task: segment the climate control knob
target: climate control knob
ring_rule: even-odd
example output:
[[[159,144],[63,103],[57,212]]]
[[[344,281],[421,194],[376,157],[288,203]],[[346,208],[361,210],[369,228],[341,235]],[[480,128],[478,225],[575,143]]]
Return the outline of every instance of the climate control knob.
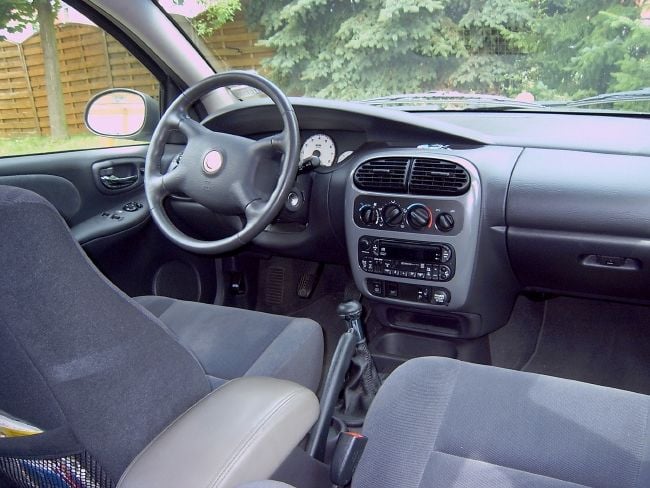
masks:
[[[401,208],[396,204],[389,204],[384,207],[383,212],[383,219],[386,225],[390,227],[397,227],[402,223],[403,219],[403,213]]]
[[[359,212],[361,222],[365,225],[377,225],[379,218],[379,211],[374,207],[370,205],[364,205]]]
[[[408,223],[412,228],[417,230],[421,229],[430,225],[432,220],[432,215],[428,208],[422,204],[414,204],[408,208],[406,217]]]
[[[436,227],[442,232],[448,232],[453,229],[455,224],[454,219],[452,215],[447,213],[442,213],[437,216],[436,221]]]

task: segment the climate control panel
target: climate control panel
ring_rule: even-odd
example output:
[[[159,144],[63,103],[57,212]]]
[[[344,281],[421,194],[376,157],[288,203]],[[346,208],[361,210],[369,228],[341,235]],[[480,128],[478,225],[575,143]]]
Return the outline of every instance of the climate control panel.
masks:
[[[404,232],[445,235],[457,235],[463,227],[463,207],[460,202],[453,200],[436,200],[399,197],[395,198],[360,196],[355,199],[354,221],[359,227],[369,229],[378,229]]]
[[[428,243],[390,239],[376,238],[368,236],[362,236],[358,242],[358,260],[360,268],[367,273],[402,278],[407,278],[426,281],[446,282],[451,280],[455,274],[456,258],[452,245],[437,243]]]

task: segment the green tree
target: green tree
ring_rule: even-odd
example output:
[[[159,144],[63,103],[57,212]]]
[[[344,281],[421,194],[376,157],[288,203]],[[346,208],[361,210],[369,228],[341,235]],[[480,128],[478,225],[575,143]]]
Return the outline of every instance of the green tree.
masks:
[[[209,37],[213,32],[217,30],[225,24],[233,20],[237,12],[241,10],[241,5],[240,0],[198,0],[207,7],[204,13],[198,16],[193,22],[194,28],[199,35],[203,37]],[[181,4],[184,0],[176,0]]]
[[[534,20],[529,0],[364,0],[331,2],[327,0],[272,0],[265,2],[245,1],[248,20],[262,27],[265,37],[263,43],[273,48],[277,53],[264,64],[271,77],[295,94],[354,99],[398,93],[417,92],[438,89],[461,89],[493,92],[512,91],[525,73],[513,73],[511,63],[526,56],[528,38],[522,35]]]
[[[0,0],[0,20],[4,22],[10,32],[20,32],[28,25],[37,25],[43,52],[45,80],[47,99],[50,131],[52,139],[65,139],[68,135],[59,66],[56,33],[54,22],[60,4],[59,0]]]
[[[650,69],[647,56],[650,46],[650,28],[640,20],[641,7],[638,2],[631,0],[540,0],[536,3],[539,11],[537,24],[531,34],[531,43],[534,54],[531,58],[532,73],[530,90],[540,98],[579,98],[605,92],[640,88],[650,84]]]

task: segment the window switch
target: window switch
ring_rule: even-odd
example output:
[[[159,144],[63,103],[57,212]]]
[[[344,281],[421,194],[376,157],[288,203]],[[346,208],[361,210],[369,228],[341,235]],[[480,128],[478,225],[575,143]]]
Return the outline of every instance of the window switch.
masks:
[[[387,290],[386,295],[391,298],[398,298],[399,296],[399,284],[394,282],[387,282],[386,284]]]
[[[384,285],[383,281],[379,280],[368,280],[367,282],[370,293],[375,296],[383,297],[384,295]]]

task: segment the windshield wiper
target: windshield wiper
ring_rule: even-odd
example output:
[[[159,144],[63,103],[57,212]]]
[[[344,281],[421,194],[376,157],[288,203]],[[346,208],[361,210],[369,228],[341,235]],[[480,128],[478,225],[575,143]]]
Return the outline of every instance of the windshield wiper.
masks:
[[[475,107],[488,108],[495,108],[534,109],[547,108],[543,105],[538,103],[518,100],[503,96],[486,94],[478,94],[447,91],[432,91],[428,92],[415,93],[386,96],[363,100],[361,102],[376,106],[391,107],[409,107],[426,106],[430,108],[441,108],[447,105],[459,104],[468,106],[459,110],[470,110]]]
[[[576,107],[594,105],[617,102],[638,101],[646,101],[650,100],[650,86],[642,89],[625,91],[606,93],[573,101],[566,102],[563,106],[572,107]]]

